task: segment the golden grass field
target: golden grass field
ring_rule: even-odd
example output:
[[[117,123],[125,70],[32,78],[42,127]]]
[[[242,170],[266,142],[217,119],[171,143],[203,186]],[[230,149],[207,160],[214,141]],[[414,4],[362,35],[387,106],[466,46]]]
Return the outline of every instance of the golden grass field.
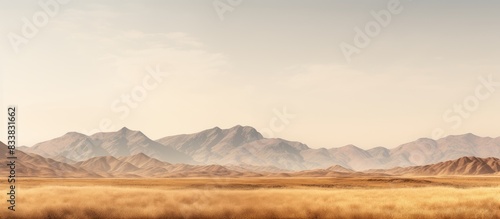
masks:
[[[378,218],[447,218],[451,219],[472,218],[500,218],[500,177],[401,177],[397,178],[385,177],[372,178],[188,178],[166,179],[45,179],[35,178],[19,180],[16,212],[8,212],[6,204],[0,211],[0,218]]]

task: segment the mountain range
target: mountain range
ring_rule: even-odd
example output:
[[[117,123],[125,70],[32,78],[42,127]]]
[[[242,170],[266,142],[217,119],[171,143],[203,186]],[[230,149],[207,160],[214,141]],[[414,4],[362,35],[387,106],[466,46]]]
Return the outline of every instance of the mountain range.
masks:
[[[15,154],[18,158],[15,175],[25,177],[66,178],[159,178],[186,177],[309,177],[374,177],[416,175],[430,176],[441,175],[500,175],[500,159],[494,158],[463,157],[458,159],[424,166],[400,167],[388,169],[374,169],[363,171],[356,171],[337,165],[322,169],[317,169],[297,171],[287,171],[272,167],[244,165],[231,165],[225,166],[212,164],[208,165],[172,164],[148,156],[143,153],[123,157],[104,156],[94,157],[87,160],[70,164],[43,157],[39,155],[19,151]],[[0,154],[6,154],[7,150],[5,145],[0,141]],[[7,168],[1,168],[0,173],[8,175]],[[2,157],[0,162],[8,163],[6,159]]]
[[[83,168],[89,165],[88,161],[93,158],[110,157],[117,159],[142,153],[148,157],[171,164],[208,165],[216,165],[240,167],[251,167],[258,170],[266,168],[275,172],[283,171],[297,171],[317,169],[324,169],[337,165],[351,170],[360,171],[371,169],[389,169],[399,167],[422,166],[457,159],[463,157],[500,157],[500,138],[481,137],[471,134],[455,135],[436,140],[422,138],[391,149],[380,147],[365,150],[353,145],[349,145],[336,148],[311,148],[300,142],[292,141],[276,138],[264,138],[255,128],[239,125],[228,129],[214,128],[191,134],[168,136],[153,141],[141,132],[123,128],[115,132],[109,132],[97,133],[89,136],[75,132],[71,132],[57,138],[36,144],[31,147],[20,147],[19,149],[25,152],[39,155],[53,160]],[[109,171],[118,171],[127,166],[109,166]],[[109,158],[109,163],[118,163],[113,159]]]
[[[165,161],[179,163],[193,163],[192,159],[184,153],[178,151],[172,147],[163,145],[150,139],[139,131],[133,131],[126,128],[123,128],[115,132],[103,132],[94,134],[90,136],[74,132],[70,132],[60,137],[47,141],[42,142],[37,144],[32,147],[20,147],[19,149],[23,151],[38,154],[42,156],[52,158],[56,160],[63,161],[67,159],[70,161],[83,161],[94,157],[107,156],[125,156],[139,153],[143,153],[149,156]]]
[[[35,154],[25,153],[21,151],[17,150],[15,154],[17,158],[16,163],[16,175],[26,177],[88,177],[86,178],[95,177],[102,177],[92,171],[88,171],[82,168],[76,167],[70,164],[65,163],[61,162]],[[7,147],[4,143],[0,142],[0,163],[7,164],[8,162],[5,155],[8,153]],[[0,174],[8,177],[8,168],[0,168]]]

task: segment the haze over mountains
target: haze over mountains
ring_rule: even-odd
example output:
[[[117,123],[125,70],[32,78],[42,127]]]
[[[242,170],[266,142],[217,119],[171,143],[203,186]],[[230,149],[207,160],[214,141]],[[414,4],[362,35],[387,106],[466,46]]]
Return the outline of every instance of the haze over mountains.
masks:
[[[184,154],[168,146],[163,145],[148,138],[141,131],[133,131],[126,128],[122,128],[116,132],[97,133],[90,136],[74,132],[70,132],[60,137],[47,141],[39,143],[31,147],[21,147],[20,150],[41,155],[47,157],[54,158],[61,161],[65,159],[76,161],[81,161],[100,156],[124,156],[143,153],[147,155],[164,161],[176,163],[193,163],[192,159]]]
[[[500,159],[496,158],[463,157],[458,159],[424,166],[400,167],[389,169],[376,169],[359,172],[337,165],[322,169],[317,169],[297,171],[288,171],[270,167],[263,167],[247,165],[230,165],[226,166],[216,165],[203,165],[173,164],[161,161],[141,153],[133,155],[120,157],[106,156],[94,157],[87,160],[70,164],[43,157],[39,155],[17,151],[18,161],[16,169],[18,176],[26,177],[69,178],[111,178],[115,177],[124,178],[135,178],[139,177],[152,178],[181,177],[293,177],[371,177],[417,175],[490,175],[495,174],[500,176]],[[0,154],[7,153],[6,146],[0,142]],[[7,168],[1,168],[0,174],[7,174]],[[3,155],[0,162],[7,162]]]
[[[15,156],[17,157],[16,164],[16,175],[19,176],[27,177],[31,176],[36,177],[100,177],[100,175],[94,173],[81,168],[76,167],[70,164],[65,163],[56,161],[52,159],[46,158],[39,155],[27,153],[17,150]],[[8,162],[5,155],[8,153],[7,147],[4,143],[0,142],[0,163],[7,164]],[[9,168],[0,168],[0,175],[8,176]]]
[[[23,151],[36,154],[66,163],[75,163],[83,167],[90,164],[80,163],[92,158],[111,156],[115,158],[131,156],[141,153],[158,161],[172,164],[181,163],[185,164],[239,166],[257,167],[295,171],[317,169],[324,169],[337,165],[353,170],[384,169],[422,165],[427,165],[460,158],[465,156],[484,157],[500,157],[500,138],[479,137],[472,134],[450,136],[437,140],[424,138],[404,144],[392,149],[381,147],[365,150],[353,145],[349,145],[337,148],[325,148],[313,149],[302,143],[280,139],[271,139],[265,138],[254,128],[246,126],[236,126],[229,129],[221,129],[217,127],[197,133],[164,137],[155,141],[150,139],[140,131],[134,131],[124,128],[116,132],[98,133],[88,136],[79,133],[71,132],[57,138],[36,144],[32,147],[20,147]],[[120,166],[110,166],[111,170],[120,170]],[[118,163],[114,159],[108,158],[110,163]]]

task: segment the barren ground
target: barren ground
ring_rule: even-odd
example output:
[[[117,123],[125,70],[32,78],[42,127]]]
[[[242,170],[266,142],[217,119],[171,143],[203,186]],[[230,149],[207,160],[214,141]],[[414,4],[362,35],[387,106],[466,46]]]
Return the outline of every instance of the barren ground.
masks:
[[[471,177],[387,177],[365,178],[188,178],[162,179],[65,179],[19,178],[16,212],[8,212],[6,202],[0,210],[0,218],[451,218],[500,218],[500,177]]]

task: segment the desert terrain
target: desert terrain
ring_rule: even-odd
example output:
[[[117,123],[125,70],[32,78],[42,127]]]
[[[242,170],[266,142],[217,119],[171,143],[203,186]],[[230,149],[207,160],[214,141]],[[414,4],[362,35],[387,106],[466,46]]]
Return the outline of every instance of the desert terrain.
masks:
[[[409,219],[442,218],[456,219],[467,218],[487,219],[500,218],[500,162],[498,158],[499,138],[483,138],[472,135],[452,136],[436,141],[421,139],[394,149],[375,148],[367,151],[352,146],[330,149],[310,149],[304,144],[278,139],[264,139],[254,128],[238,126],[227,130],[215,128],[195,134],[175,136],[156,141],[150,139],[142,133],[124,128],[116,132],[95,134],[91,136],[73,133],[17,151],[16,212],[7,211],[7,203],[0,210],[0,219],[15,218],[104,218],[334,218],[402,218]],[[7,154],[6,146],[0,141],[0,154]],[[425,148],[436,148],[437,153],[431,153]],[[6,168],[0,170],[0,174],[8,176]],[[6,158],[0,158],[0,162],[7,163]]]
[[[213,0],[197,1],[175,0],[86,0],[5,0],[0,3],[0,25],[4,39],[0,43],[0,197],[0,219],[331,219],[500,219],[500,42],[500,1],[326,0],[256,0]]]
[[[416,176],[408,177],[277,177],[183,178],[93,178],[19,178],[18,203],[16,212],[9,212],[2,207],[0,218],[227,218],[451,218],[500,218],[500,176],[436,176],[430,177]]]

